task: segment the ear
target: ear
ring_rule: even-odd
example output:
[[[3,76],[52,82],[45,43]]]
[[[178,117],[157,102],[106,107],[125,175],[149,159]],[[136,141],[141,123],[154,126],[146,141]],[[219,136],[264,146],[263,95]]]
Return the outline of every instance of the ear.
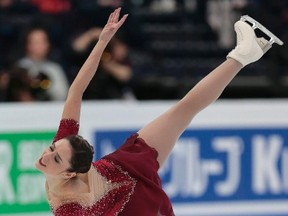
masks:
[[[68,180],[72,178],[76,177],[77,173],[76,175],[76,172],[67,172],[63,173],[63,175],[64,179]]]

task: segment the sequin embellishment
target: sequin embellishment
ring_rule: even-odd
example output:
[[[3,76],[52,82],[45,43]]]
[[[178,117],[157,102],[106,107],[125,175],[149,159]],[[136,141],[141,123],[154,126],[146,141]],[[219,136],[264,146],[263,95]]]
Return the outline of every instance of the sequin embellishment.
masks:
[[[70,135],[77,135],[79,130],[79,122],[78,122],[73,119],[62,119],[60,122],[59,127],[57,133],[52,141],[55,142]]]
[[[113,184],[117,186],[108,191],[101,197],[91,206],[87,206],[87,204],[78,202],[78,201],[67,203],[62,205],[56,209],[51,208],[55,216],[98,216],[102,215],[117,216],[124,209],[126,204],[129,202],[130,198],[134,191],[137,181],[129,175],[128,172],[123,171],[121,167],[116,165],[109,161],[104,159],[102,159],[92,164],[98,172],[105,178],[107,184]]]

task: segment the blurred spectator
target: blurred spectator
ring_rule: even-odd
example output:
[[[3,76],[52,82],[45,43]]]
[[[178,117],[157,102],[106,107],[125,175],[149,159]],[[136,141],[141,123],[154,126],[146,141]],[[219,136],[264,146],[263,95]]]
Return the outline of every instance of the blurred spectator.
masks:
[[[286,45],[288,42],[288,31],[287,27],[288,23],[288,1],[278,0],[271,1],[267,0],[246,0],[246,3],[234,8],[240,15],[246,14],[250,15],[258,21],[263,24],[271,31],[281,39],[284,43],[284,46],[277,46],[273,49],[265,56],[269,61],[269,77],[270,81],[274,83],[274,88],[278,88],[285,82],[282,76],[288,74],[287,71],[288,63],[287,65],[288,55],[288,50]],[[259,31],[257,31],[258,36],[266,36]]]
[[[7,97],[7,90],[9,82],[10,77],[9,74],[8,70],[4,68],[0,68],[0,102],[6,101]]]
[[[0,64],[7,65],[10,63],[10,53],[15,42],[23,26],[30,22],[39,11],[34,7],[27,1],[15,0],[0,0],[0,51],[1,49],[0,56]]]
[[[69,84],[65,73],[62,67],[59,63],[52,61],[49,56],[52,46],[50,42],[48,32],[43,28],[37,27],[29,30],[28,31],[25,36],[24,47],[25,52],[23,57],[17,61],[17,66],[28,70],[28,75],[33,79],[41,77],[48,77],[45,79],[50,81],[47,87],[47,91],[48,95],[51,100],[64,100],[68,91]]]
[[[27,70],[19,68],[16,68],[10,71],[10,77],[9,82],[7,88],[7,96],[6,101],[11,102],[30,102],[35,100],[34,96],[33,96],[31,87],[30,82],[31,84],[31,78],[29,75]]]
[[[185,9],[185,1],[183,0],[144,0],[142,6],[147,7],[151,7],[157,10],[161,11],[165,10],[164,11],[168,9],[168,11],[172,11],[176,9],[180,9],[181,10]]]
[[[132,68],[129,61],[129,48],[127,44],[122,40],[118,36],[118,38],[115,37],[109,44],[106,50],[103,55],[97,72],[84,94],[83,99],[129,99],[133,98],[133,94],[129,88],[129,82],[132,76]],[[88,54],[91,50],[93,46],[98,39],[101,29],[97,28],[92,28],[81,35],[74,40],[72,45],[75,55],[82,56],[77,59],[82,59],[86,58]],[[78,62],[78,70],[83,62]]]
[[[72,10],[72,2],[69,0],[28,0],[36,7],[37,7],[40,12],[38,16],[34,19],[30,26],[44,26],[49,29],[49,34],[51,42],[62,52],[59,52],[57,57],[63,65],[65,63],[63,59],[64,58],[63,54],[65,51],[66,42],[66,38],[69,38],[71,31],[73,31],[76,21],[78,23],[77,18]]]
[[[207,20],[209,24],[216,33],[217,31],[218,38],[218,42],[221,47],[224,48],[228,49],[234,46],[235,42],[234,43],[235,36],[233,27],[236,20],[234,20],[235,16],[231,9],[235,3],[235,0],[225,1],[219,0],[215,0],[213,1],[206,1],[207,3],[206,7],[207,7],[205,16],[207,16]],[[238,21],[239,17],[237,17]],[[197,1],[200,2],[201,0]],[[203,12],[204,14],[204,9]]]
[[[121,0],[97,0],[97,2],[100,6],[105,7],[111,7],[115,8],[123,6],[123,1]]]
[[[5,101],[12,102],[23,102],[42,101],[46,101],[50,99],[47,90],[49,88],[50,80],[48,80],[48,77],[41,73],[39,75],[35,76],[31,76],[29,75],[29,71],[23,68],[15,67],[9,71],[9,75],[10,76],[6,77]]]
[[[70,10],[71,6],[70,1],[68,0],[31,0],[31,3],[37,7],[42,13],[45,13],[54,14],[67,12]]]
[[[135,99],[132,91],[129,86],[129,82],[131,79],[133,73],[131,64],[129,60],[129,48],[127,44],[122,40],[116,37],[111,42],[111,44],[103,55],[102,60],[100,66],[100,71],[97,87],[98,85],[98,90],[99,94],[99,98],[103,97],[110,98],[127,99],[127,100],[131,99]],[[106,93],[102,94],[101,89],[106,85]],[[101,81],[100,76],[102,79]]]
[[[122,0],[115,0],[117,1],[111,0],[72,0],[73,10],[75,21],[74,24],[79,25],[84,25],[84,27],[88,28],[93,26],[97,26],[102,27],[106,24],[107,18],[110,14],[115,8],[124,6]],[[97,14],[97,18],[95,20],[95,14]]]
[[[122,98],[132,76],[132,68],[129,61],[129,50],[141,50],[141,52],[148,50],[146,58],[136,57],[146,63],[140,64],[133,62],[133,78],[137,76],[137,66],[142,71],[148,71],[156,74],[159,68],[150,70],[155,67],[152,60],[159,61],[153,55],[153,49],[149,50],[149,46],[157,36],[158,32],[146,31],[149,26],[156,26],[163,22],[171,23],[178,22],[178,14],[182,25],[178,28],[186,28],[186,24],[194,25],[200,31],[207,28],[212,27],[211,31],[201,38],[203,41],[216,39],[216,31],[222,49],[229,48],[234,42],[235,37],[233,27],[233,23],[243,14],[248,14],[263,24],[286,43],[288,39],[288,31],[286,27],[288,23],[288,1],[280,0],[233,0],[229,1],[213,0],[106,0],[0,0],[0,64],[2,68],[9,68],[10,64],[17,61],[18,66],[28,69],[28,73],[14,68],[10,77],[7,69],[0,70],[0,102],[7,99],[7,82],[16,86],[15,82],[21,83],[21,93],[13,96],[9,93],[10,100],[28,101],[33,100],[61,100],[65,98],[68,87],[68,80],[73,78],[80,68],[97,40],[100,28],[106,23],[108,14],[115,8],[122,7],[122,13],[129,13],[129,17],[122,29],[129,41],[115,40],[106,51],[101,62],[97,76],[89,88],[85,96],[86,99],[101,98]],[[11,51],[16,52],[20,50],[15,42],[21,33],[28,26],[44,26],[49,27],[49,39],[43,32],[41,46],[31,45],[39,42],[29,42],[32,51],[29,55],[27,43],[26,52],[17,56],[16,60],[11,59]],[[283,74],[288,75],[288,53],[286,45],[273,49],[265,58],[270,61],[271,72],[270,79],[278,83],[284,82]],[[113,54],[113,46],[122,52],[122,61]],[[166,13],[160,13],[167,7],[166,12],[171,12],[172,18],[170,22]],[[155,13],[150,14],[152,9],[158,5],[160,14]],[[152,7],[142,9],[138,7],[143,5]],[[178,54],[173,53],[173,58],[179,58]],[[24,85],[24,80],[31,80]],[[29,89],[24,95],[24,88]],[[148,92],[144,90],[145,94],[155,94]],[[114,68],[118,68],[115,74]],[[185,55],[181,52],[180,57]]]
[[[124,33],[129,37],[129,41],[126,42],[129,43],[129,46],[135,46],[137,47],[142,45],[144,40],[143,35],[141,32],[141,22],[139,19],[139,15],[135,13],[134,7],[133,0],[71,0],[72,4],[73,11],[73,15],[70,20],[71,28],[71,35],[73,35],[81,33],[88,29],[95,27],[104,27],[110,14],[115,8],[121,7],[121,14],[129,14],[129,17],[121,28]],[[95,20],[95,14],[97,14],[97,18]]]

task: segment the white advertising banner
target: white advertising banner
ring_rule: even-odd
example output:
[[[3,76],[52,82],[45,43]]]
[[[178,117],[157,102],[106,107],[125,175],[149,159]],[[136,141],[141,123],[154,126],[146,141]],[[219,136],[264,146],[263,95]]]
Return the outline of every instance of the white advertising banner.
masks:
[[[197,115],[178,141],[167,163],[160,172],[164,189],[172,200],[176,216],[242,216],[247,215],[270,216],[283,215],[288,216],[288,100],[220,100]],[[43,175],[34,169],[34,164],[44,148],[50,144],[57,129],[61,115],[63,103],[0,104],[0,215],[23,215],[51,215],[45,196]],[[129,102],[117,101],[97,102],[83,102],[80,126],[80,134],[86,138],[94,145],[96,150],[95,160],[119,147],[128,136],[139,129],[173,105],[174,101]]]

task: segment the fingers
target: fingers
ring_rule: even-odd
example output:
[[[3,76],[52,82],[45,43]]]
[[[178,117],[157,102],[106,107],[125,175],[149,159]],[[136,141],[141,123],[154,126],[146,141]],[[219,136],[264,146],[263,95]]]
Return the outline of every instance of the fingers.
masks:
[[[112,22],[113,14],[115,13],[111,13],[107,22],[107,23],[111,23]]]
[[[120,20],[117,24],[117,29],[121,27],[127,18],[128,16],[128,14],[125,14]]]
[[[107,22],[108,23],[117,23],[118,21],[121,9],[122,8],[117,8],[119,9],[115,9],[114,12],[111,13]]]
[[[107,22],[108,23],[112,23],[116,24],[116,29],[119,29],[123,24],[127,18],[128,16],[128,14],[126,14],[119,20],[121,21],[118,21],[120,16],[121,8],[118,8],[114,10],[115,11],[111,13]]]
[[[115,19],[113,20],[116,24],[118,22],[121,10],[121,8],[119,8],[114,11],[115,15],[113,18]]]
[[[119,19],[121,10],[121,8],[118,8],[114,10],[115,11],[111,13],[108,20],[108,23],[117,23]],[[123,20],[123,17],[122,18]]]
[[[121,8],[117,8],[119,9],[116,9],[111,13],[107,22],[108,23],[115,23],[115,18],[118,12],[118,18],[119,20],[119,15]],[[116,23],[118,21],[117,19]]]

